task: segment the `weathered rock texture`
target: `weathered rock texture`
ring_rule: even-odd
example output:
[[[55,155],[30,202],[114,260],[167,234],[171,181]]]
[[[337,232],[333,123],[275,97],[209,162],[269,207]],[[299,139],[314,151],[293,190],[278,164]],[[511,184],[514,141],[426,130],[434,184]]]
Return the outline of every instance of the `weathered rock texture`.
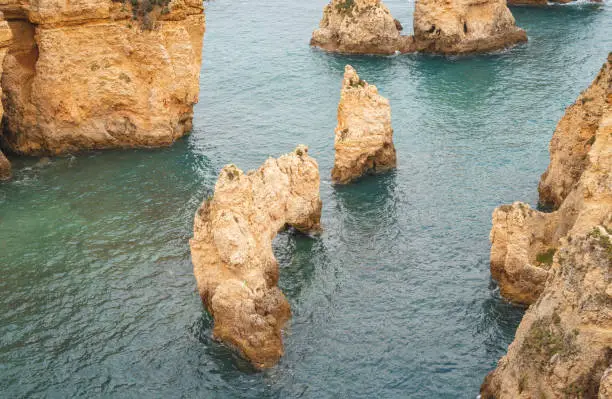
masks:
[[[132,19],[131,2],[119,2],[108,0],[0,0],[0,10],[4,11],[13,32],[14,41],[4,62],[2,85],[4,92],[5,123],[3,146],[17,153],[36,155],[65,153],[79,150],[121,147],[144,147],[169,145],[191,129],[192,109],[198,98],[202,43],[205,26],[202,2],[197,0],[172,0],[165,11],[158,5],[144,17]]]
[[[418,51],[447,54],[456,54],[486,52],[505,48],[528,40],[525,31],[515,26],[515,20],[507,6],[505,0],[417,0],[414,16],[414,36],[404,36],[400,34],[401,24],[393,18],[385,5],[379,0],[332,0],[325,8],[319,28],[312,34],[311,45],[330,51],[345,53],[374,54],[392,54],[397,52],[404,53]]]
[[[481,389],[481,398],[486,399],[571,398],[610,398],[610,373],[603,375],[612,362],[612,237],[604,226],[597,226],[585,235],[569,235],[561,240],[559,249],[549,273],[550,277],[539,299],[529,308],[519,326],[513,342],[509,347],[507,355],[500,360],[496,369],[488,375]]]
[[[226,166],[221,172],[215,187],[214,196],[202,204],[195,217],[193,238],[190,243],[195,276],[202,301],[214,319],[213,337],[237,349],[258,368],[270,367],[276,363],[283,354],[281,330],[291,314],[289,304],[277,286],[279,267],[272,250],[272,240],[279,231],[290,225],[301,232],[312,232],[320,229],[321,203],[319,189],[320,180],[318,166],[315,160],[309,157],[305,146],[299,146],[294,152],[275,159],[270,158],[256,171],[244,173],[232,165]]]
[[[402,53],[411,52],[415,50],[412,36],[402,36],[400,32],[402,28],[398,21],[394,19],[387,7],[379,0],[332,0],[324,9],[323,16],[318,29],[312,34],[311,45],[330,51],[344,53],[375,54],[392,54],[398,51]]]
[[[334,182],[344,184],[358,178],[367,173],[376,172],[382,172],[396,167],[396,153],[393,141],[393,130],[391,124],[391,108],[388,100],[379,94],[376,86],[370,85],[359,77],[356,71],[351,66],[346,65],[338,110],[338,124],[335,130],[335,161],[331,176]]]
[[[4,19],[4,15],[0,11],[0,80],[3,73],[2,65],[12,38],[12,33],[7,23]],[[9,162],[2,152],[0,150],[0,181],[9,179],[11,176],[11,166]],[[2,121],[3,115],[3,107],[0,101],[0,122]],[[2,89],[0,86],[0,100],[2,97]],[[2,133],[0,127],[0,137]]]
[[[493,228],[491,232],[491,270],[493,278],[499,282],[501,295],[512,301],[527,304],[533,303],[540,295],[549,276],[554,253],[559,247],[560,239],[570,233],[574,236],[587,233],[596,225],[610,226],[612,215],[612,55],[592,84],[569,109],[555,131],[551,144],[551,161],[548,171],[543,175],[540,185],[541,201],[556,206],[552,213],[539,212],[530,208],[527,204],[520,203],[498,207],[493,214]]]
[[[514,301],[532,304],[521,322],[506,356],[500,360],[496,369],[488,375],[481,389],[482,398],[610,398],[612,380],[610,368],[612,361],[612,63],[612,53],[592,84],[569,109],[556,130],[551,147],[551,164],[542,181],[544,200],[552,198],[557,209],[551,213],[537,212],[520,203],[498,208],[494,213],[494,225],[491,235],[493,245],[491,255],[492,274],[500,281],[501,294]]]
[[[417,0],[414,15],[414,32],[417,49],[426,52],[452,54],[486,52],[505,48],[527,40],[526,32],[516,26],[514,17],[506,5],[505,0]]]

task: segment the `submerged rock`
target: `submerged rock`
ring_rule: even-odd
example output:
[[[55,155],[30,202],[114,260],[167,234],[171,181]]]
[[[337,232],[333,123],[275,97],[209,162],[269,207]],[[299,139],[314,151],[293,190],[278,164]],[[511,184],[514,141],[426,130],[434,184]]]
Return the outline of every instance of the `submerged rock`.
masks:
[[[317,162],[309,156],[307,147],[299,145],[296,150],[277,159],[270,158],[257,170],[245,174],[233,165],[225,166],[219,176],[213,197],[205,201],[196,213],[194,224],[194,236],[190,243],[195,276],[202,301],[214,319],[213,335],[217,339],[235,348],[257,368],[272,367],[283,354],[281,330],[291,314],[288,302],[277,286],[280,271],[272,250],[272,241],[278,232],[289,226],[306,233],[320,230],[321,203],[319,187],[320,180]]]
[[[324,9],[323,16],[318,29],[313,33],[310,45],[330,51],[344,53],[371,54],[390,54],[411,52],[415,50],[412,36],[402,36],[399,32],[403,29],[399,21],[395,20],[386,6],[379,0],[332,0]]]
[[[456,54],[486,52],[506,48],[528,40],[525,31],[516,26],[514,17],[506,5],[505,0],[417,0],[414,15],[414,32],[417,50],[426,52],[448,54]]]
[[[551,162],[547,172],[543,175],[540,185],[541,202],[555,204],[556,210],[551,213],[539,212],[531,209],[527,204],[518,203],[497,208],[493,214],[493,226],[490,237],[492,243],[491,254],[491,270],[493,278],[499,282],[501,295],[512,301],[527,304],[533,303],[541,294],[548,276],[555,252],[559,247],[559,240],[569,233],[576,235],[585,234],[597,225],[609,226],[612,220],[612,54],[592,84],[569,109],[555,131],[551,144]]]
[[[393,141],[393,130],[391,124],[391,108],[388,100],[379,94],[376,86],[370,85],[359,77],[356,71],[348,64],[345,69],[340,101],[338,108],[338,124],[335,130],[335,161],[332,176],[333,181],[337,183],[347,183],[369,172],[382,172],[396,167],[396,153]]]
[[[165,146],[170,144],[190,130],[194,104],[198,101],[202,43],[205,26],[202,2],[194,0],[177,0],[158,2],[149,8],[141,1],[82,0],[78,1],[37,0],[33,1],[12,1],[0,3],[0,10],[5,11],[15,39],[4,62],[3,87],[6,125],[3,145],[16,153],[35,155],[50,155],[88,149]]]
[[[11,164],[2,152],[1,150],[0,152],[0,181],[7,180],[11,178],[12,177]]]

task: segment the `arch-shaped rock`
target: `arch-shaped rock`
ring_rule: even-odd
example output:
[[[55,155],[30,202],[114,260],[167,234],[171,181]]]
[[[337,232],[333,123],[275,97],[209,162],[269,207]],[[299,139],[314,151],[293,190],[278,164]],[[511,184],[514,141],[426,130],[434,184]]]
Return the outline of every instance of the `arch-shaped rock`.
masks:
[[[309,156],[307,146],[298,146],[294,152],[284,155],[277,159],[269,158],[258,170],[245,173],[233,165],[224,166],[219,176],[213,197],[205,201],[195,215],[193,238],[190,242],[192,259],[199,292],[205,306],[214,318],[213,337],[235,348],[257,368],[271,367],[279,360],[283,353],[281,330],[291,314],[288,302],[277,286],[280,271],[272,250],[272,241],[278,232],[289,226],[305,233],[319,231],[321,214],[320,179],[317,161]]]

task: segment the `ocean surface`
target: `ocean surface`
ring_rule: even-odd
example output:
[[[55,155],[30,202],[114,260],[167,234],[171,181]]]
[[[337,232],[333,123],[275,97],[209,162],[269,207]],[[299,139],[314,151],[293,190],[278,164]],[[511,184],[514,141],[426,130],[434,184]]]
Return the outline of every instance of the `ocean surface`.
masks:
[[[488,236],[494,207],[518,200],[537,205],[537,184],[548,163],[548,144],[557,122],[579,93],[589,85],[612,48],[612,4],[577,4],[539,9],[513,8],[517,23],[529,33],[529,43],[501,53],[458,58],[418,55],[387,57],[338,56],[311,49],[308,42],[327,1],[216,1],[208,2],[200,103],[196,106],[193,133],[167,149],[94,152],[44,160],[11,157],[16,179],[0,186],[0,397],[321,398],[476,398],[481,381],[506,351],[524,311],[503,301],[490,277]],[[202,200],[211,194],[220,168],[231,162],[246,170],[258,167],[267,157],[287,153],[303,142],[320,164],[324,232],[316,238],[282,232],[273,243],[281,269],[280,285],[292,306],[293,316],[285,332],[286,355],[276,367],[260,373],[211,338],[212,323],[197,295],[188,245],[194,213]],[[349,64],[391,101],[399,166],[396,172],[365,178],[345,188],[330,184],[336,114],[344,65]],[[388,6],[408,32],[412,32],[413,1],[387,0]]]

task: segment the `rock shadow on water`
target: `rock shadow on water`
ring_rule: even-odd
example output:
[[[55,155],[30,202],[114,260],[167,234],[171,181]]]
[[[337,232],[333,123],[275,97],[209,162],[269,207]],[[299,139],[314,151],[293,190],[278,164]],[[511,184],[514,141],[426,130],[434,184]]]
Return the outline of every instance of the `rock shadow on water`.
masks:
[[[366,175],[348,185],[334,185],[333,195],[336,203],[335,212],[340,223],[340,234],[345,244],[357,240],[362,241],[360,245],[365,245],[365,248],[386,247],[392,244],[392,240],[397,236],[398,213],[397,182],[396,184],[397,170],[392,170],[384,173]]]

